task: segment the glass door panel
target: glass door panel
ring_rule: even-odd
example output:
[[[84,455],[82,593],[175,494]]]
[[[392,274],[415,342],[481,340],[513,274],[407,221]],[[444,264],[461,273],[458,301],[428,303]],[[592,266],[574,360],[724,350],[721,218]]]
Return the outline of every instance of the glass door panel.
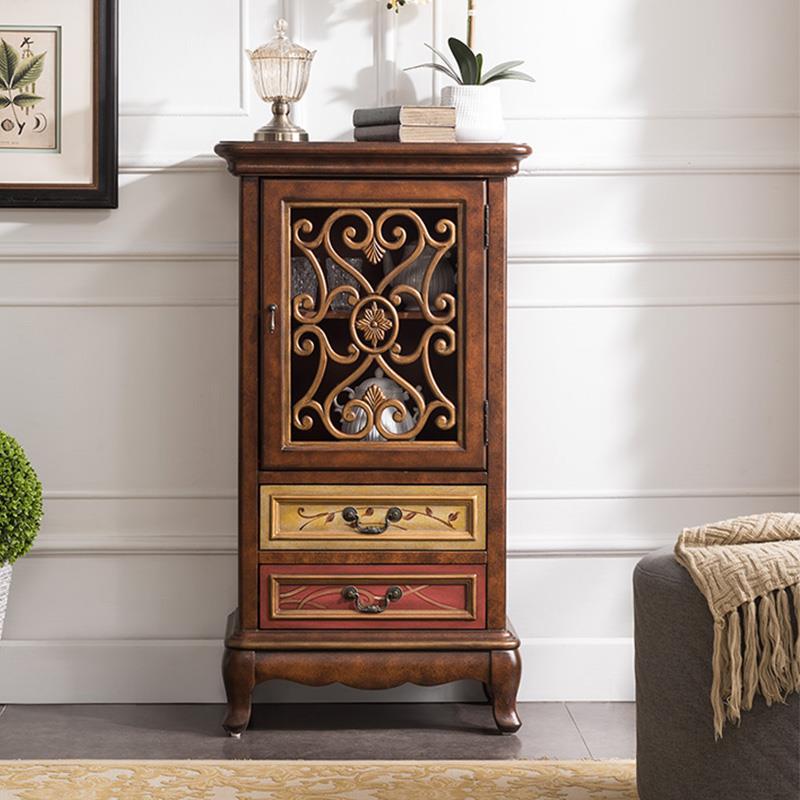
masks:
[[[483,311],[485,288],[483,237],[483,188],[481,183],[424,183],[425,196],[406,197],[406,184],[296,183],[270,182],[264,185],[265,242],[264,301],[279,308],[280,337],[264,336],[266,376],[281,376],[282,431],[264,431],[262,459],[269,466],[384,468],[483,468],[482,403],[485,388]],[[279,244],[268,234],[279,230]]]

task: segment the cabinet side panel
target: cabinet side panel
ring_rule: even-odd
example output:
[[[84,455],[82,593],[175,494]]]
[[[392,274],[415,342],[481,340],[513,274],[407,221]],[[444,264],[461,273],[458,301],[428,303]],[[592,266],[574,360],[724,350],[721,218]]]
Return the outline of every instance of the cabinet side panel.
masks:
[[[507,257],[506,234],[506,180],[488,180],[489,228],[489,247],[487,255],[488,358],[487,362],[489,379],[487,388],[489,405],[488,422],[488,474],[487,535],[488,566],[487,583],[488,611],[487,626],[495,630],[506,626],[506,312]]]
[[[240,237],[240,345],[239,372],[240,391],[239,422],[239,502],[238,513],[239,535],[239,607],[241,628],[255,630],[258,626],[258,438],[259,396],[259,266],[260,195],[258,178],[245,178],[241,180]]]

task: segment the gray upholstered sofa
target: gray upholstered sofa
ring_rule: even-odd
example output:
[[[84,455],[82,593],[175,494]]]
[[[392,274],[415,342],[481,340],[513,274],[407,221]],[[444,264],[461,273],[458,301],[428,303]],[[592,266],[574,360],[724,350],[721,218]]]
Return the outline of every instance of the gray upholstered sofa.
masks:
[[[767,708],[760,696],[751,712],[744,712],[741,726],[727,725],[722,740],[715,742],[710,701],[713,624],[706,602],[685,569],[679,565],[668,547],[643,558],[635,569],[634,580],[637,701],[637,769],[640,800],[800,800],[800,696],[792,695],[787,704]]]

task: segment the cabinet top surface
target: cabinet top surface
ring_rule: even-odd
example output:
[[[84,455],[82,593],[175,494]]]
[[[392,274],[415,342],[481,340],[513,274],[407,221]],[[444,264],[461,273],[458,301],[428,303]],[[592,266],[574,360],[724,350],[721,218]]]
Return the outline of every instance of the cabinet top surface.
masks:
[[[314,176],[382,177],[386,176],[451,177],[505,177],[517,173],[520,162],[529,156],[533,150],[526,144],[500,143],[439,144],[368,142],[336,142],[270,143],[250,141],[225,141],[215,146],[215,152],[226,160],[229,171],[235,175],[273,177]]]

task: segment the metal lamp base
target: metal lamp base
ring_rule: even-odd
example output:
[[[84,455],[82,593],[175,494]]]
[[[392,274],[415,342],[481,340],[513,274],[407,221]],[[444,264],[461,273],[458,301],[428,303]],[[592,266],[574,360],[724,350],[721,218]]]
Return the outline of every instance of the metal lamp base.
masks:
[[[307,132],[301,128],[292,131],[278,130],[274,130],[269,126],[265,126],[254,133],[254,141],[271,142],[306,142],[310,140]]]
[[[255,132],[254,141],[285,142],[302,142],[309,141],[308,133],[302,128],[294,124],[290,119],[290,104],[282,100],[275,100],[272,105],[273,117],[269,123]]]

